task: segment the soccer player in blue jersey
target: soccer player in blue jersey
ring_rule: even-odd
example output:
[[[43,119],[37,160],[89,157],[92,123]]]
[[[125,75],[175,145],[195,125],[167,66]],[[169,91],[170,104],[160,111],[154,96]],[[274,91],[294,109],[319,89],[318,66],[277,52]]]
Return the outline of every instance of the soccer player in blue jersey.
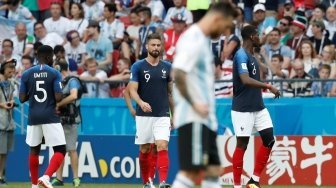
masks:
[[[161,35],[157,33],[152,33],[147,38],[147,43],[146,47],[149,55],[144,59],[140,60],[133,64],[131,71],[131,80],[128,86],[129,91],[132,97],[137,102],[136,117],[136,132],[135,143],[140,146],[139,160],[144,187],[152,187],[149,179],[152,168],[151,161],[151,143],[155,143],[156,147],[152,148],[157,151],[157,167],[159,174],[160,183],[159,188],[167,188],[171,186],[166,183],[169,165],[168,150],[168,143],[170,135],[170,112],[173,112],[173,103],[171,94],[173,82],[170,76],[171,70],[171,63],[160,60],[162,48],[162,39]]]
[[[233,23],[233,19],[237,16],[236,10],[232,4],[225,2],[220,2],[212,5],[205,16],[196,24],[192,25],[181,37],[177,45],[173,66],[174,70],[174,78],[177,88],[174,92],[175,112],[174,119],[174,126],[178,128],[179,135],[178,139],[180,170],[177,175],[173,184],[172,188],[189,188],[194,187],[195,183],[202,177],[202,172],[206,172],[201,184],[201,188],[221,188],[219,177],[221,170],[216,141],[218,125],[215,110],[214,79],[214,61],[212,52],[210,48],[210,38],[214,38],[218,37],[222,34],[229,33]]]
[[[254,171],[253,175],[247,184],[246,188],[255,188],[260,187],[259,182],[261,173],[267,162],[275,141],[273,133],[273,125],[268,110],[265,108],[262,97],[262,89],[269,89],[277,99],[280,95],[280,91],[271,85],[260,82],[260,72],[258,62],[254,56],[260,47],[260,43],[257,30],[254,26],[249,25],[244,27],[241,32],[243,40],[243,45],[237,52],[234,58],[233,71],[233,96],[231,116],[237,140],[237,144],[233,156],[234,188],[241,188],[241,176],[243,168],[243,160],[244,154],[248,145],[249,139],[254,128],[258,131],[262,139],[263,144],[259,150],[256,157]]]
[[[28,124],[27,128],[26,143],[30,146],[29,165],[30,174],[31,176],[32,188],[37,188],[39,185],[46,188],[53,188],[50,182],[50,178],[63,162],[66,151],[65,143],[66,144],[64,132],[59,117],[56,113],[56,103],[62,99],[62,87],[61,82],[62,76],[56,69],[52,68],[53,58],[53,50],[49,45],[44,45],[39,47],[37,53],[38,62],[39,64],[25,71],[22,76],[21,81],[19,98],[21,102],[29,101]],[[53,147],[54,153],[50,161],[50,163],[43,176],[38,179],[39,169],[39,155],[43,136],[46,145]]]

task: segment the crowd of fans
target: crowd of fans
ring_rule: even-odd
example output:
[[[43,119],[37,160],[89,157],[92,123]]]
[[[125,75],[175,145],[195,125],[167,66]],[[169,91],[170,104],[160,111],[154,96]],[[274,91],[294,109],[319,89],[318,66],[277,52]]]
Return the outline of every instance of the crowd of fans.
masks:
[[[86,97],[122,97],[125,86],[130,77],[130,67],[137,60],[147,56],[146,37],[150,34],[156,32],[161,33],[164,41],[164,48],[162,55],[162,59],[173,62],[175,47],[180,35],[193,23],[197,22],[209,6],[209,0],[83,0],[2,0],[0,4],[0,15],[8,19],[19,21],[15,27],[15,36],[9,39],[3,39],[1,45],[1,61],[13,58],[17,60],[16,73],[16,78],[20,79],[22,72],[37,63],[34,57],[38,47],[45,43],[54,48],[55,62],[64,61],[68,63],[70,71],[86,82],[88,90]],[[230,33],[226,33],[210,42],[215,59],[214,63],[216,80],[215,93],[218,98],[232,97],[232,83],[227,80],[232,80],[232,60],[237,50],[241,45],[240,29],[248,24],[256,25],[263,46],[254,50],[254,57],[258,60],[263,80],[273,82],[282,92],[284,96],[293,97],[324,96],[336,96],[336,82],[326,81],[309,81],[313,78],[328,79],[336,79],[336,55],[335,51],[336,37],[336,0],[312,0],[308,1],[294,0],[267,0],[263,2],[244,0],[232,0],[236,5],[239,15],[236,19]],[[33,33],[27,32],[27,21],[34,22]],[[264,97],[272,96],[265,90]],[[298,79],[289,81],[281,81],[286,79]]]

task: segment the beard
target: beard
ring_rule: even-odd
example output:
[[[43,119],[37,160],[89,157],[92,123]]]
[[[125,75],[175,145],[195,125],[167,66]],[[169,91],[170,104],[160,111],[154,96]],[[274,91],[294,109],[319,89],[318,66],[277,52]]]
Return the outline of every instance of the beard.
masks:
[[[148,51],[149,55],[155,58],[159,57],[160,55],[160,51],[156,50],[152,50],[154,51]]]

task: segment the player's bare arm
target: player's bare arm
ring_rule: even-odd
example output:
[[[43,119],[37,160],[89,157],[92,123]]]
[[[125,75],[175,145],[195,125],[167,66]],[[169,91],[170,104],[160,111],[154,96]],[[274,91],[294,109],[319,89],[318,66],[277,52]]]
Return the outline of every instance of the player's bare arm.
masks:
[[[146,102],[145,102],[142,100],[137,92],[138,88],[138,83],[136,82],[130,82],[128,87],[129,87],[130,94],[131,96],[141,108],[144,112],[152,112],[151,106]]]
[[[29,98],[27,94],[25,93],[20,93],[19,95],[19,99],[21,103],[22,103],[26,102]]]
[[[266,84],[262,82],[256,80],[248,76],[250,75],[247,74],[239,74],[240,78],[243,84],[251,87],[264,89],[268,89],[276,96],[273,98],[279,98],[281,94],[279,90],[271,85],[270,84]]]
[[[179,69],[174,69],[175,80],[176,86],[182,96],[190,103],[193,108],[201,117],[205,118],[208,116],[209,112],[209,106],[206,104],[194,103],[191,98],[189,94],[187,89],[186,76],[186,72],[183,71]]]
[[[54,94],[56,102],[60,102],[63,98],[63,94],[61,93],[55,93],[55,96]]]
[[[174,114],[174,103],[172,94],[173,90],[173,81],[170,81],[168,84],[168,95],[169,103],[171,114],[172,117]]]
[[[130,111],[130,113],[131,113],[134,118],[136,114],[136,112],[132,104],[131,99],[129,88],[128,88],[129,86],[127,85],[126,89],[124,91],[124,98],[127,106]]]

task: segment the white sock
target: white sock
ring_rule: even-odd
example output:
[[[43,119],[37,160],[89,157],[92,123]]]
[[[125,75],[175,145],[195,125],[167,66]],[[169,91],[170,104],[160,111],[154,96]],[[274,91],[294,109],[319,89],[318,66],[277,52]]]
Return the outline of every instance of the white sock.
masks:
[[[38,185],[36,185],[32,184],[32,188],[39,188]]]
[[[219,179],[204,179],[201,184],[201,187],[204,188],[222,188],[222,185],[221,187]]]
[[[234,185],[234,188],[242,188],[242,186],[240,185]]]
[[[260,181],[260,177],[259,177],[255,175],[253,175],[252,178],[254,181],[259,182]]]
[[[180,174],[181,173],[178,173],[172,185],[172,188],[190,188],[194,187],[194,182],[185,176]]]

